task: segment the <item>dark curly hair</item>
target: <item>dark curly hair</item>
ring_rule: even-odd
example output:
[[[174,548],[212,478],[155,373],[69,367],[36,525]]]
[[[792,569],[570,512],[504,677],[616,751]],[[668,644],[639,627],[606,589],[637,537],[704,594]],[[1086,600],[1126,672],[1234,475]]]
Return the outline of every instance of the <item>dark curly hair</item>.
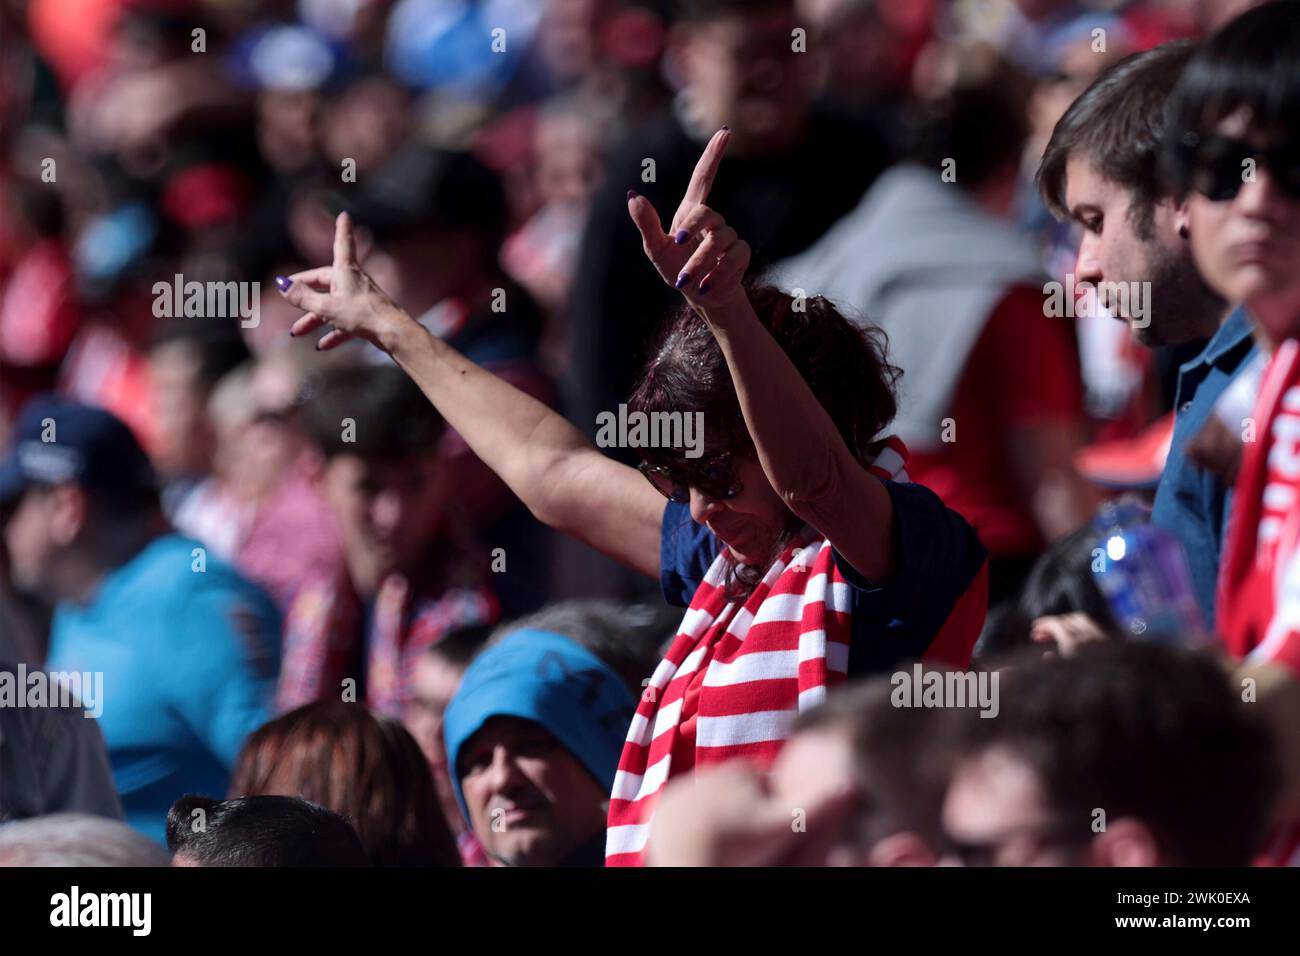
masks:
[[[745,290],[761,324],[774,338],[831,418],[852,455],[865,466],[873,460],[883,445],[882,431],[897,413],[895,386],[901,371],[888,362],[886,333],[876,327],[853,324],[824,297],[798,298],[769,285],[748,279]],[[686,304],[670,316],[628,403],[629,411],[703,413],[705,457],[726,454],[756,460],[757,454],[743,418],[736,390],[721,349],[705,321]],[[763,567],[731,567],[727,576],[729,593],[738,598],[748,594],[802,525],[803,521],[791,512],[785,534],[778,539]],[[645,448],[641,455],[651,466],[681,467],[685,451],[680,448]]]

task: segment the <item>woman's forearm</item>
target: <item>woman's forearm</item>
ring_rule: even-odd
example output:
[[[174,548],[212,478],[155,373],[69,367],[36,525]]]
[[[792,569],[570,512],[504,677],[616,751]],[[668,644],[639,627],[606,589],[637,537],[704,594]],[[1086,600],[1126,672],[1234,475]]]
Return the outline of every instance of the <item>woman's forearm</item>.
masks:
[[[631,568],[656,578],[659,574],[660,528],[664,507],[662,497],[633,469],[601,454],[580,431],[546,405],[470,361],[396,309],[397,321],[386,323],[377,341],[413,380],[480,459],[500,477],[540,521],[583,542]]]
[[[854,459],[833,421],[779,345],[761,324],[746,298],[710,311],[706,316],[726,360],[747,427],[768,480],[790,509],[825,533],[858,570],[868,577],[880,577],[889,572],[892,559],[892,507],[887,491]]]
[[[294,337],[332,326],[317,342],[317,349],[329,350],[359,336],[391,355],[480,460],[495,472],[539,520],[586,543],[625,564],[654,577],[659,573],[660,527],[664,506],[658,492],[633,469],[602,455],[584,435],[546,405],[475,364],[419,325],[359,267],[350,218],[342,212],[336,220],[332,265],[276,278],[281,295],[305,313],[289,329]]]
[[[554,487],[551,472],[565,460],[583,452],[596,452],[582,433],[548,406],[469,360],[402,312],[381,337],[380,343],[483,462],[495,472],[540,520],[550,523],[557,512],[548,490]]]
[[[833,451],[844,444],[832,420],[779,345],[763,327],[747,300],[707,316],[728,366],[745,421],[757,449],[762,467],[774,489],[785,499],[807,500],[827,478]]]

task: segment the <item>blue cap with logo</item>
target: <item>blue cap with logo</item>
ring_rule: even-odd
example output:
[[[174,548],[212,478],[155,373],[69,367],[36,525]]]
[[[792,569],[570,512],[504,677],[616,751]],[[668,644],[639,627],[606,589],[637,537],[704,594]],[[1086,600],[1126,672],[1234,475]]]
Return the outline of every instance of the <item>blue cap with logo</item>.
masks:
[[[88,489],[95,497],[135,502],[157,495],[157,478],[149,459],[129,428],[119,419],[104,409],[78,403],[57,395],[47,394],[32,398],[22,410],[13,432],[11,449],[0,465],[0,506],[15,502],[32,484],[51,485],[72,482]]]

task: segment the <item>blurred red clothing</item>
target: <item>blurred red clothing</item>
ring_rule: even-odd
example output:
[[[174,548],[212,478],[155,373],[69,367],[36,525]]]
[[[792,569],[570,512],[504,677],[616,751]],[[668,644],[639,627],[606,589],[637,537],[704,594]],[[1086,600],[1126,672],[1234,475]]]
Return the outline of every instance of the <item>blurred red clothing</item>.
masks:
[[[1236,479],[1218,581],[1217,628],[1227,652],[1235,659],[1281,664],[1300,677],[1300,399],[1300,342],[1287,338],[1276,348],[1261,377],[1251,418],[1256,424],[1256,440],[1243,442],[1241,467]]]
[[[1073,325],[1069,320],[1044,317],[1042,290],[1021,286],[1012,289],[995,307],[967,361],[949,410],[957,434],[928,454],[913,450],[908,467],[913,480],[930,488],[971,523],[993,558],[1028,555],[1042,548],[1042,539],[1024,491],[1010,479],[1006,436],[1011,427],[1083,420],[1082,389]]]
[[[30,368],[57,365],[66,354],[79,325],[81,314],[74,292],[74,280],[71,260],[63,241],[45,238],[17,257],[13,271],[4,285],[0,300],[0,363]]]
[[[490,865],[486,852],[477,838],[471,831],[464,831],[457,838],[457,847],[460,854],[463,866],[470,867],[486,867]]]
[[[27,26],[34,46],[55,71],[66,90],[107,63],[113,34],[126,3],[122,0],[31,0],[28,10]]]
[[[409,575],[395,571],[383,577],[375,594],[364,597],[357,593],[344,566],[328,578],[304,583],[294,595],[284,619],[280,681],[277,692],[277,710],[284,712],[314,700],[338,695],[350,677],[372,710],[399,717],[414,664],[422,652],[459,627],[496,623],[500,615],[496,598],[487,586],[486,561],[473,549],[445,539],[431,543],[427,558]]]
[[[67,395],[85,403],[105,408],[123,420],[131,429],[146,451],[153,455],[157,446],[157,438],[150,410],[150,371],[147,357],[114,330],[105,325],[89,325],[76,337],[60,370],[59,389]]]

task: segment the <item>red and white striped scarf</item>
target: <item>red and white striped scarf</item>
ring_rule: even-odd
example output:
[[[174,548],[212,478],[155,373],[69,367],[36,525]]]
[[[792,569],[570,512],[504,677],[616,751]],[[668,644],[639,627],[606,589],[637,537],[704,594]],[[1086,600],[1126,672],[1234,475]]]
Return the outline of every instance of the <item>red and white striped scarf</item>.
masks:
[[[742,756],[765,766],[773,761],[796,714],[822,702],[830,688],[846,680],[848,666],[851,620],[851,588],[836,565],[830,541],[809,526],[783,552],[743,604],[727,599],[725,587],[727,560],[725,550],[712,562],[691,602],[678,633],[642,695],[620,758],[609,805],[606,857],[607,866],[641,865],[655,803],[666,780],[697,767]],[[906,447],[892,436],[868,470],[879,478],[906,481]]]
[[[364,604],[343,573],[303,585],[286,613],[282,641],[281,668],[276,697],[276,710],[282,713],[312,701],[338,696],[344,679],[358,677],[354,670],[359,659],[363,658],[366,705],[387,716],[399,716],[414,668],[422,652],[458,628],[493,623],[500,617],[496,596],[485,587],[462,586],[430,587],[418,591],[406,576],[395,571],[384,578],[375,596],[367,630]]]
[[[1253,414],[1257,439],[1245,444],[1241,470],[1235,485],[1222,566],[1220,571],[1217,624],[1229,652],[1239,659],[1280,662],[1300,675],[1300,342],[1288,340],[1279,345],[1263,374]]]

